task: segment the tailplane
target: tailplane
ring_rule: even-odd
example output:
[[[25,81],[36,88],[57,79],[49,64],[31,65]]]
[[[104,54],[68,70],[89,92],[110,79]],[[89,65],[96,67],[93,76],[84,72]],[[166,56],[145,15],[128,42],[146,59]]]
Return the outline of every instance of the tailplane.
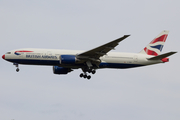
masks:
[[[170,52],[160,55],[153,57],[147,59],[149,60],[160,60],[167,57],[172,55],[178,52]]]
[[[161,52],[165,42],[168,35],[169,31],[163,30],[165,31],[163,31],[154,39],[139,53],[144,54],[150,55],[157,56],[161,53]]]

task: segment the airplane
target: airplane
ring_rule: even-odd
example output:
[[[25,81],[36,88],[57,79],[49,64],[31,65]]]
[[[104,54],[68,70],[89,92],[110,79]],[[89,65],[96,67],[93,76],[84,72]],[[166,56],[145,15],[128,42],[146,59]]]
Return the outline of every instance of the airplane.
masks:
[[[80,77],[89,79],[92,77],[87,73],[91,74],[89,73],[95,74],[97,69],[109,68],[120,69],[139,67],[155,64],[168,62],[169,60],[168,56],[169,56],[174,54],[178,52],[169,52],[164,54],[160,54],[161,52],[169,32],[169,31],[164,30],[154,39],[141,51],[138,53],[130,53],[112,52],[108,52],[114,49],[119,43],[131,35],[125,35],[122,37],[100,46],[93,49],[87,51],[73,50],[69,50],[47,49],[40,49],[28,48],[12,50],[8,52],[2,56],[3,59],[13,63],[17,68],[16,71],[19,72],[19,69],[18,64],[33,65],[42,65],[53,66],[53,73],[56,74],[62,75],[63,74],[67,74],[76,69],[82,69],[83,73],[80,74]]]

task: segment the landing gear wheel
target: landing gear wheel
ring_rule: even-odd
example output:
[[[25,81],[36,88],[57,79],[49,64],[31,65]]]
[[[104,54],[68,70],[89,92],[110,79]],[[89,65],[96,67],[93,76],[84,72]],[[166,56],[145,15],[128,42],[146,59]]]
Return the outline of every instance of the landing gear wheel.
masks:
[[[97,72],[94,70],[93,69],[92,74],[95,74]]]
[[[80,75],[80,77],[83,77],[84,76],[82,72]]]
[[[88,81],[91,77],[90,74],[89,76],[87,76]]]
[[[17,67],[16,72],[19,72],[19,68],[18,69]]]
[[[84,75],[84,78],[87,78],[87,75]]]

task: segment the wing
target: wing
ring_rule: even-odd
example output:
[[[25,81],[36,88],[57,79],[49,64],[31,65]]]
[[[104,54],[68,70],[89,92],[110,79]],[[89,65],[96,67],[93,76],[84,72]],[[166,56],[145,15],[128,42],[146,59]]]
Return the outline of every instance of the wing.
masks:
[[[83,57],[90,58],[99,59],[99,57],[106,55],[109,51],[115,48],[119,43],[120,42],[126,38],[130,36],[131,35],[124,35],[124,36],[120,38],[110,42],[98,47],[82,53],[77,56],[79,58]]]

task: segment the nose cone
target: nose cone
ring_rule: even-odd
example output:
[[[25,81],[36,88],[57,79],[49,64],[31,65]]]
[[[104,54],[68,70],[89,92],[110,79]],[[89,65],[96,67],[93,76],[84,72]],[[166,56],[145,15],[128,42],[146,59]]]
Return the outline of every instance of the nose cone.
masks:
[[[3,55],[2,58],[5,59],[5,55]]]

